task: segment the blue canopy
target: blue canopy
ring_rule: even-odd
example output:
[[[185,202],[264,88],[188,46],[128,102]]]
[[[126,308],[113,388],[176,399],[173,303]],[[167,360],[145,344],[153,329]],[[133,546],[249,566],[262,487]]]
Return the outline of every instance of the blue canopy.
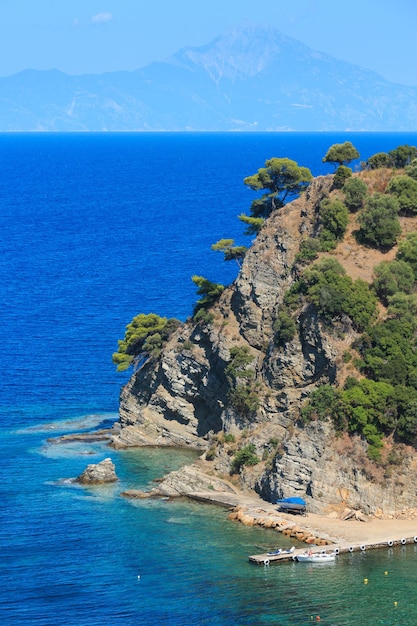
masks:
[[[306,506],[306,503],[302,498],[298,497],[290,497],[292,498],[287,498],[281,499],[276,501],[277,504],[281,503],[296,504],[304,506]]]

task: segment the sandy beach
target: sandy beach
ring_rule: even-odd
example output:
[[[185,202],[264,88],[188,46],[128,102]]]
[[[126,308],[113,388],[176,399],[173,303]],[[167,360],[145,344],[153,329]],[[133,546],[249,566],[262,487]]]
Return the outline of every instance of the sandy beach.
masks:
[[[357,520],[342,520],[328,516],[324,516],[308,513],[301,522],[300,525],[323,536],[327,535],[333,538],[338,543],[361,543],[366,544],[379,543],[391,541],[396,541],[406,538],[417,536],[417,519],[406,520],[392,519],[370,519],[366,522],[362,522]]]

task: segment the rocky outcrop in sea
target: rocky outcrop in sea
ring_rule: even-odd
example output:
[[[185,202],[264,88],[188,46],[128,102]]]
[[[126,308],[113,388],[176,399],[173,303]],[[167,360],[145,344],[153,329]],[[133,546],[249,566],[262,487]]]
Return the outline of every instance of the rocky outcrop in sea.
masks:
[[[89,464],[83,472],[74,480],[83,485],[89,485],[109,483],[116,482],[118,479],[115,470],[115,466],[110,458],[107,458],[96,464]]]

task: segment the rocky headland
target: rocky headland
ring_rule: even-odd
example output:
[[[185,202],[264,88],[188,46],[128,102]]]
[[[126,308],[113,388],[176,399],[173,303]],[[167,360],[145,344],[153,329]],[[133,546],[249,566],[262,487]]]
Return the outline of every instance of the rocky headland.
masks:
[[[299,496],[305,499],[309,513],[342,516],[348,511],[360,511],[362,516],[393,517],[416,503],[417,461],[414,446],[402,445],[400,459],[387,468],[369,458],[367,440],[358,434],[336,432],[333,421],[318,419],[306,423],[300,420],[300,411],[314,390],[326,383],[341,389],[347,376],[361,377],[352,360],[343,357],[359,334],[348,315],[336,316],[331,322],[323,320],[314,304],[306,300],[296,313],[297,330],[292,339],[282,345],[275,341],[274,323],[283,307],[285,295],[299,277],[300,269],[297,259],[301,242],[317,235],[320,205],[324,198],[339,197],[341,192],[334,189],[334,175],[316,177],[299,198],[270,215],[245,256],[237,278],[210,309],[210,319],[197,322],[191,317],[172,333],[158,357],[146,361],[132,376],[120,393],[120,419],[113,430],[111,445],[117,448],[132,446],[189,446],[202,452],[196,464],[166,477],[156,488],[153,495],[177,496],[209,491],[256,495],[268,504],[284,497]],[[345,236],[331,252],[318,254],[338,259],[353,279],[359,277],[370,283],[375,265],[395,257],[396,247],[384,252],[358,245],[352,233],[357,227],[357,214],[351,214]],[[226,374],[235,347],[245,348],[252,358],[249,367],[258,402],[254,412],[241,412],[229,402],[230,383]],[[258,462],[236,464],[236,456],[249,445]],[[403,233],[417,229],[417,218],[401,217]],[[366,180],[367,172],[353,175]],[[383,445],[394,445],[388,438]],[[386,313],[380,305],[380,316]]]

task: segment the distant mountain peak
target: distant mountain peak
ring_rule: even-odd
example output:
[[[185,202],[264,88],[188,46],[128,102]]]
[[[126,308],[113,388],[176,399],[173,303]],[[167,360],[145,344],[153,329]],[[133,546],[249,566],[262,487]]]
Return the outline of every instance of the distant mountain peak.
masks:
[[[249,24],[228,30],[204,46],[184,48],[164,62],[155,62],[134,72],[114,72],[98,75],[69,76],[55,70],[43,72],[31,70],[0,79],[0,131],[88,131],[341,131],[417,131],[417,88],[392,84],[375,73],[312,49],[272,27]]]
[[[268,67],[279,60],[280,55],[285,54],[290,50],[297,53],[307,55],[311,52],[308,47],[296,40],[285,36],[277,29],[265,26],[258,26],[251,24],[227,30],[207,45],[200,47],[185,47],[168,60],[170,61],[188,65],[191,63],[204,68],[216,82],[222,78],[233,80],[237,78],[252,77],[259,74]]]
[[[287,36],[274,27],[258,25],[252,23],[229,29],[207,44],[200,47],[185,47],[166,61],[169,63],[195,69],[197,67],[204,68],[213,80],[217,82],[223,78],[231,80],[250,78],[254,77],[271,68],[273,72],[279,65],[289,67],[296,61],[299,65],[303,63],[311,64],[315,61],[331,64],[337,64],[341,67],[358,70],[383,82],[388,82],[375,72],[335,58],[325,53],[311,48],[296,39]]]

